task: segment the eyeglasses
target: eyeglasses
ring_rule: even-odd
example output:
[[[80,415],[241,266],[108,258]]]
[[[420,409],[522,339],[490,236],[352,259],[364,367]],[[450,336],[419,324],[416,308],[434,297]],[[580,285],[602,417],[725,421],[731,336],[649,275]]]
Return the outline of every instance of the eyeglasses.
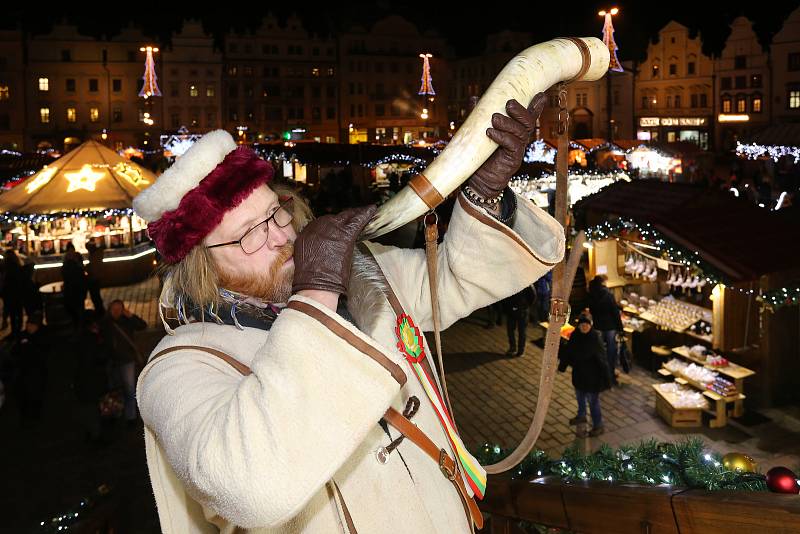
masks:
[[[279,206],[268,218],[247,230],[243,236],[238,240],[205,246],[206,249],[237,244],[241,247],[245,254],[253,254],[262,248],[267,241],[270,219],[280,228],[286,227],[293,220],[292,207],[293,197],[288,197],[281,202]]]

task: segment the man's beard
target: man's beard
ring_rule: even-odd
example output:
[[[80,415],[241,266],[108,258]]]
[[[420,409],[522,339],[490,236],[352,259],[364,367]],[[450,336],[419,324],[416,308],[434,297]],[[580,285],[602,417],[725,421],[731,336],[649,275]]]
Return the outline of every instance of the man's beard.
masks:
[[[280,303],[287,302],[291,294],[294,269],[293,265],[283,268],[285,261],[293,255],[293,243],[288,242],[279,249],[278,254],[268,269],[255,274],[242,276],[229,274],[224,272],[219,272],[219,282],[221,287],[246,295],[256,297],[269,302]]]

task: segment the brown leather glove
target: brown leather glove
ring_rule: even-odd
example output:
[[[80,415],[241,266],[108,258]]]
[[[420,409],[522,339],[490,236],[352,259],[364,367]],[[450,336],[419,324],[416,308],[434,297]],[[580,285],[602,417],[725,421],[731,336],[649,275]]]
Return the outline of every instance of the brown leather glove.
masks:
[[[294,242],[294,261],[295,265],[292,292],[311,289],[329,291],[341,294],[346,293],[349,283],[353,252],[357,237],[372,218],[378,208],[375,204],[364,207],[348,209],[334,215],[325,215],[310,222],[302,231]]]
[[[545,101],[545,93],[537,93],[527,109],[514,99],[508,101],[506,107],[509,116],[498,113],[493,114],[492,119],[493,128],[488,128],[486,132],[488,137],[497,143],[499,147],[481,166],[468,181],[467,185],[477,193],[486,199],[497,197],[507,186],[512,176],[519,168],[523,160],[526,149],[535,130],[536,121],[541,114]]]

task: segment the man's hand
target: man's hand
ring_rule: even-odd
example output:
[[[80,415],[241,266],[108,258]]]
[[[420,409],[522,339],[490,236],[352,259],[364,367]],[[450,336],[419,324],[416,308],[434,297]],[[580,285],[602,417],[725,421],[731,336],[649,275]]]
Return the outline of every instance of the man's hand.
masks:
[[[526,148],[530,141],[535,129],[536,122],[541,114],[545,101],[545,93],[538,93],[533,99],[530,105],[527,109],[514,99],[508,101],[506,107],[508,116],[496,112],[492,117],[493,128],[488,128],[486,133],[489,138],[498,143],[499,147],[481,166],[468,181],[468,185],[478,194],[486,199],[495,198],[506,188],[511,177],[519,168],[523,160]]]
[[[354,248],[357,237],[374,215],[377,209],[376,204],[365,207],[349,209],[335,215],[327,215],[311,221],[303,230],[294,243],[294,256],[295,268],[292,290],[293,294],[305,290],[317,290],[341,294],[347,292]]]

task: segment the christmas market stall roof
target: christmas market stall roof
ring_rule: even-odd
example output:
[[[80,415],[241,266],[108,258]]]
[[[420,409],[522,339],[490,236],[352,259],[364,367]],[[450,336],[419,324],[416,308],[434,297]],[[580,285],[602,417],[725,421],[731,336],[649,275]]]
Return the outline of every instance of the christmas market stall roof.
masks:
[[[12,189],[0,195],[0,212],[19,214],[42,214],[85,210],[118,209],[130,208],[134,197],[156,180],[154,174],[119,155],[96,141],[91,140],[82,144],[46,166]]]
[[[648,223],[666,239],[685,249],[699,252],[700,258],[725,277],[728,283],[752,281],[763,275],[800,268],[800,249],[797,245],[797,230],[800,226],[800,219],[794,210],[769,211],[725,192],[711,190],[686,184],[679,184],[650,180],[636,180],[631,182],[618,182],[593,195],[580,200],[574,207],[579,228],[587,228],[613,216],[632,220],[641,226]]]
[[[768,146],[787,146],[800,147],[800,124],[791,123],[785,124],[778,124],[765,127],[755,132],[745,140],[741,141],[745,144],[752,144]]]

